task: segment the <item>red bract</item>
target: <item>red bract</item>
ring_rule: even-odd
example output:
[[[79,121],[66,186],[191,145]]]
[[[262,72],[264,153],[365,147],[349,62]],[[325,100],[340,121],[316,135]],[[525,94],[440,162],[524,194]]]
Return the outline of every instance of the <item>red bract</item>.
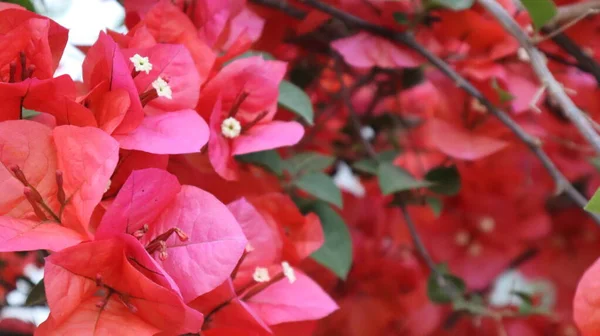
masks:
[[[95,128],[80,128],[72,126],[61,126],[52,130],[44,125],[29,121],[7,121],[0,124],[0,146],[3,150],[0,159],[2,166],[0,172],[3,188],[3,194],[0,204],[2,246],[2,251],[14,251],[43,249],[58,250],[77,243],[90,237],[89,223],[92,213],[108,186],[109,179],[116,165],[118,157],[118,144],[106,134]],[[70,159],[74,156],[78,157],[76,161]]]
[[[192,300],[216,287],[228,277],[236,265],[247,243],[241,228],[233,216],[222,203],[206,192],[192,186],[181,186],[173,175],[158,169],[147,169],[133,172],[105,214],[98,228],[95,239],[102,239],[124,233],[135,236],[166,272],[175,280],[186,302]]]
[[[202,326],[202,315],[186,306],[175,292],[161,286],[145,276],[140,267],[149,272],[159,272],[158,268],[151,264],[140,264],[135,256],[142,247],[133,237],[121,235],[111,239],[85,243],[69,248],[46,259],[46,279],[45,284],[48,295],[48,302],[53,315],[37,330],[36,335],[56,335],[68,333],[85,334],[113,334],[122,332],[125,323],[129,331],[142,335],[153,335],[162,331],[173,333],[197,332]]]
[[[238,179],[237,164],[233,159],[233,155],[246,154],[296,144],[304,134],[304,128],[297,122],[286,122],[273,120],[276,111],[277,103],[278,86],[285,72],[285,63],[277,61],[266,61],[258,56],[234,61],[221,70],[214,78],[210,80],[202,90],[197,109],[209,121],[211,132],[209,143],[209,158],[214,168],[219,175],[228,180]]]

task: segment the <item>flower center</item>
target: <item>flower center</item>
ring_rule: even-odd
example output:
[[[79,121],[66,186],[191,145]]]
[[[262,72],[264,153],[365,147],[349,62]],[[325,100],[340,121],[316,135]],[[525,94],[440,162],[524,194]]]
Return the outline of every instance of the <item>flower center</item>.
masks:
[[[138,54],[135,54],[134,56],[129,59],[133,63],[134,67],[134,72],[132,73],[132,77],[134,77],[140,72],[145,72],[147,75],[151,71],[153,66],[150,62],[148,57],[144,57]]]
[[[239,136],[242,130],[242,129],[241,125],[239,121],[233,117],[229,117],[223,121],[221,125],[221,133],[227,138],[233,139]]]

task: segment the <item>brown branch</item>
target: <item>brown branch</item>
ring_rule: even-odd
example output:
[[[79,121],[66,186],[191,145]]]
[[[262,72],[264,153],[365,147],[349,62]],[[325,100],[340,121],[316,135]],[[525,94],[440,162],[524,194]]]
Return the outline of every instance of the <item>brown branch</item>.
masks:
[[[556,185],[557,193],[564,191],[578,206],[583,207],[587,204],[587,199],[575,189],[562,173],[558,169],[541,147],[540,141],[527,133],[505,112],[497,108],[489,100],[485,98],[481,92],[459,74],[448,64],[418,43],[413,37],[405,33],[393,31],[377,25],[368,22],[362,19],[316,0],[303,0],[305,4],[330,15],[344,22],[349,25],[362,29],[371,33],[405,45],[414,50],[456,83],[461,88],[487,108],[490,113],[496,117],[512,131],[538,158],[554,180]],[[590,213],[596,223],[600,225],[600,216]]]
[[[552,39],[557,45],[567,53],[575,58],[578,64],[578,68],[594,76],[599,86],[600,84],[600,64],[592,57],[588,55],[575,43],[566,35],[563,33],[555,35]]]
[[[547,66],[546,60],[542,53],[536,48],[526,33],[521,29],[519,25],[507,11],[498,3],[494,0],[478,0],[479,4],[487,10],[504,28],[507,32],[513,36],[529,55],[531,65],[538,78],[556,104],[559,105],[565,114],[593,148],[600,154],[600,135],[593,128],[585,117],[583,112],[577,107],[564,90],[563,87],[554,77]]]
[[[566,22],[570,22],[580,17],[592,14],[600,10],[600,0],[587,0],[589,1],[565,5],[558,7],[556,16],[552,20],[546,24],[544,28],[552,28]]]

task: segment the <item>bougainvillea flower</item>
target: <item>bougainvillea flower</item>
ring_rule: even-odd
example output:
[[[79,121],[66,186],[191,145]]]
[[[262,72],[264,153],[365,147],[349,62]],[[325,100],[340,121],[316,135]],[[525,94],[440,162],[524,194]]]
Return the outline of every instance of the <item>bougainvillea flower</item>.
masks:
[[[294,264],[298,263],[320,248],[324,241],[324,236],[322,227],[318,216],[313,213],[303,215],[289,196],[278,193],[270,193],[259,197],[254,197],[249,199],[252,204],[259,212],[269,226],[278,232],[283,242],[282,260],[284,260]]]
[[[83,243],[54,254],[46,259],[45,274],[45,285],[51,316],[37,331],[36,335],[82,334],[103,335],[122,333],[124,324],[132,332],[141,335],[153,335],[162,331],[177,334],[199,332],[203,322],[202,314],[187,307],[177,293],[160,285],[144,274],[142,269],[151,274],[159,273],[160,269],[155,265],[146,261],[142,264],[135,256],[143,252],[143,248],[135,238],[123,234],[111,239]]]
[[[344,59],[348,64],[358,68],[371,68],[375,66],[385,68],[395,68],[416,67],[421,64],[419,57],[412,51],[407,48],[399,46],[383,38],[379,37],[363,32],[353,36],[337,40],[331,43],[332,48],[342,55]]]
[[[129,34],[135,34],[137,30],[143,27],[154,37],[158,43],[164,43],[181,44],[185,46],[193,58],[202,83],[207,79],[213,66],[216,56],[212,49],[203,41],[199,38],[198,31],[188,16],[169,0],[162,0],[148,11],[141,21],[131,28]]]
[[[428,123],[430,137],[434,145],[442,152],[454,158],[466,160],[477,160],[499,151],[507,147],[509,143],[502,140],[479,134],[475,134],[467,130],[462,130],[442,120],[432,119]]]
[[[101,128],[106,123],[111,123],[110,127],[105,129],[108,133],[126,134],[136,129],[142,122],[144,115],[138,93],[130,71],[128,62],[118,46],[106,33],[101,32],[96,42],[89,50],[83,63],[83,80],[85,85],[90,92],[84,101],[84,105],[94,112]],[[121,94],[108,97],[104,96],[110,91],[121,91]],[[117,104],[107,108],[108,103]]]
[[[125,233],[135,235],[161,266],[176,282],[186,302],[192,300],[216,287],[228,278],[244,251],[247,241],[239,225],[227,207],[210,194],[195,187],[180,185],[176,177],[162,170],[151,168],[133,172],[103,217],[96,233],[96,239],[102,239]]]
[[[288,279],[284,278],[272,284],[250,298],[247,302],[248,306],[252,309],[269,325],[274,325],[286,322],[292,322],[321,319],[339,308],[337,304],[309,277],[298,270],[294,270],[297,278],[292,284]]]
[[[201,94],[197,109],[209,121],[211,132],[209,143],[209,158],[216,171],[224,178],[230,180],[238,178],[237,165],[232,156],[293,145],[301,139],[304,133],[303,127],[297,122],[274,121],[273,118],[277,110],[278,86],[285,73],[285,63],[277,61],[265,61],[259,56],[236,60],[221,70],[215,77],[206,84]]]
[[[193,65],[185,48],[180,45],[158,45],[138,51],[146,52],[152,57],[151,61],[156,63],[148,73],[135,70],[135,64],[127,60],[117,44],[106,33],[101,33],[98,40],[88,52],[83,67],[85,83],[91,91],[83,98],[84,105],[92,110],[98,122],[98,126],[115,137],[120,143],[122,149],[138,150],[156,154],[175,154],[197,152],[207,143],[209,134],[207,124],[190,108],[195,106],[200,83],[197,74],[188,70]],[[129,58],[142,57],[133,50],[125,53]],[[168,93],[160,93],[161,89],[168,90]]]
[[[42,79],[51,78],[59,63],[68,39],[68,30],[53,21],[24,9],[9,8],[0,10],[0,42],[3,51],[0,57],[0,66],[2,66],[2,75],[8,77],[9,67],[4,67],[14,60],[16,67],[15,76],[19,77],[23,76],[22,70],[33,72],[34,77]]]
[[[107,134],[95,128],[81,128],[73,126],[60,126],[53,129],[33,121],[19,120],[0,122],[0,145],[1,151],[0,182],[3,191],[0,200],[0,235],[2,243],[0,247],[1,251],[17,251],[42,249],[59,250],[91,237],[89,230],[89,223],[92,213],[108,186],[109,180],[118,160],[118,143]]]
[[[584,336],[598,335],[600,332],[600,315],[598,314],[600,303],[598,296],[598,273],[600,269],[600,261],[597,260],[584,274],[579,282],[573,301],[573,316],[576,323]]]

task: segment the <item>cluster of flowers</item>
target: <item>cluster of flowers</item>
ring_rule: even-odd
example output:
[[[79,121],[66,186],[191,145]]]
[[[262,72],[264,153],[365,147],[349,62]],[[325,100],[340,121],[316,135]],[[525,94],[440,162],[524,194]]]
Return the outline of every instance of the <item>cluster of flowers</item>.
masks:
[[[50,20],[13,5],[0,4],[0,242],[3,290],[12,290],[26,263],[40,263],[38,255],[11,252],[46,250],[44,285],[50,316],[36,331],[37,335],[89,334],[194,335],[501,335],[597,335],[600,331],[598,284],[598,227],[587,213],[557,190],[552,176],[529,148],[478,101],[408,47],[340,22],[322,10],[325,5],[388,31],[410,32],[418,43],[447,62],[537,141],[560,171],[589,199],[600,184],[596,155],[537,80],[526,52],[488,12],[476,5],[452,10],[433,6],[453,1],[293,0],[125,0],[127,35],[107,30],[86,52],[81,84],[67,76],[53,77],[67,40],[67,30]],[[550,39],[541,39],[536,45],[548,55],[547,66],[593,123],[600,120],[598,79]],[[414,225],[434,261],[444,263],[466,296],[459,302],[435,292],[429,268],[409,226]],[[302,88],[316,107],[313,127],[304,127],[296,115],[277,104],[285,77]],[[600,59],[600,20],[591,17],[570,26],[562,33],[590,59]],[[509,301],[493,298],[494,281],[505,271],[517,267],[530,284],[551,284],[513,291]],[[313,183],[325,185],[330,174],[344,192],[342,200],[336,201],[334,192],[302,188],[295,179],[313,163],[320,171]],[[497,0],[525,31],[535,35],[530,16],[511,0]],[[299,165],[277,173],[268,155],[245,161],[238,156],[269,153]],[[340,211],[320,212],[302,202],[315,197],[343,205]],[[326,244],[329,264],[349,263],[330,272],[309,257]],[[397,180],[381,181],[382,165],[400,170]],[[349,257],[339,252],[350,243]],[[384,192],[393,187],[402,192]]]
[[[74,82],[68,75],[53,77],[67,41],[68,31],[51,20],[14,5],[0,4],[1,79],[0,138],[0,252],[49,250],[44,267],[44,287],[51,316],[36,329],[36,335],[178,335],[182,334],[223,335],[262,335],[302,327],[311,328],[315,321],[337,309],[337,305],[312,279],[296,267],[324,242],[321,224],[316,214],[302,215],[290,198],[276,189],[247,192],[235,182],[254,168],[241,169],[232,156],[297,144],[304,134],[304,127],[296,121],[276,120],[278,87],[286,73],[286,63],[255,57],[233,59],[248,50],[261,33],[254,25],[261,20],[244,7],[230,7],[219,30],[212,30],[202,37],[189,17],[172,1],[148,2],[148,12],[125,34],[101,32],[96,43],[84,51],[83,82]],[[209,169],[214,176],[207,179],[231,197],[218,197],[198,187],[179,183],[199,175],[198,169]]]

